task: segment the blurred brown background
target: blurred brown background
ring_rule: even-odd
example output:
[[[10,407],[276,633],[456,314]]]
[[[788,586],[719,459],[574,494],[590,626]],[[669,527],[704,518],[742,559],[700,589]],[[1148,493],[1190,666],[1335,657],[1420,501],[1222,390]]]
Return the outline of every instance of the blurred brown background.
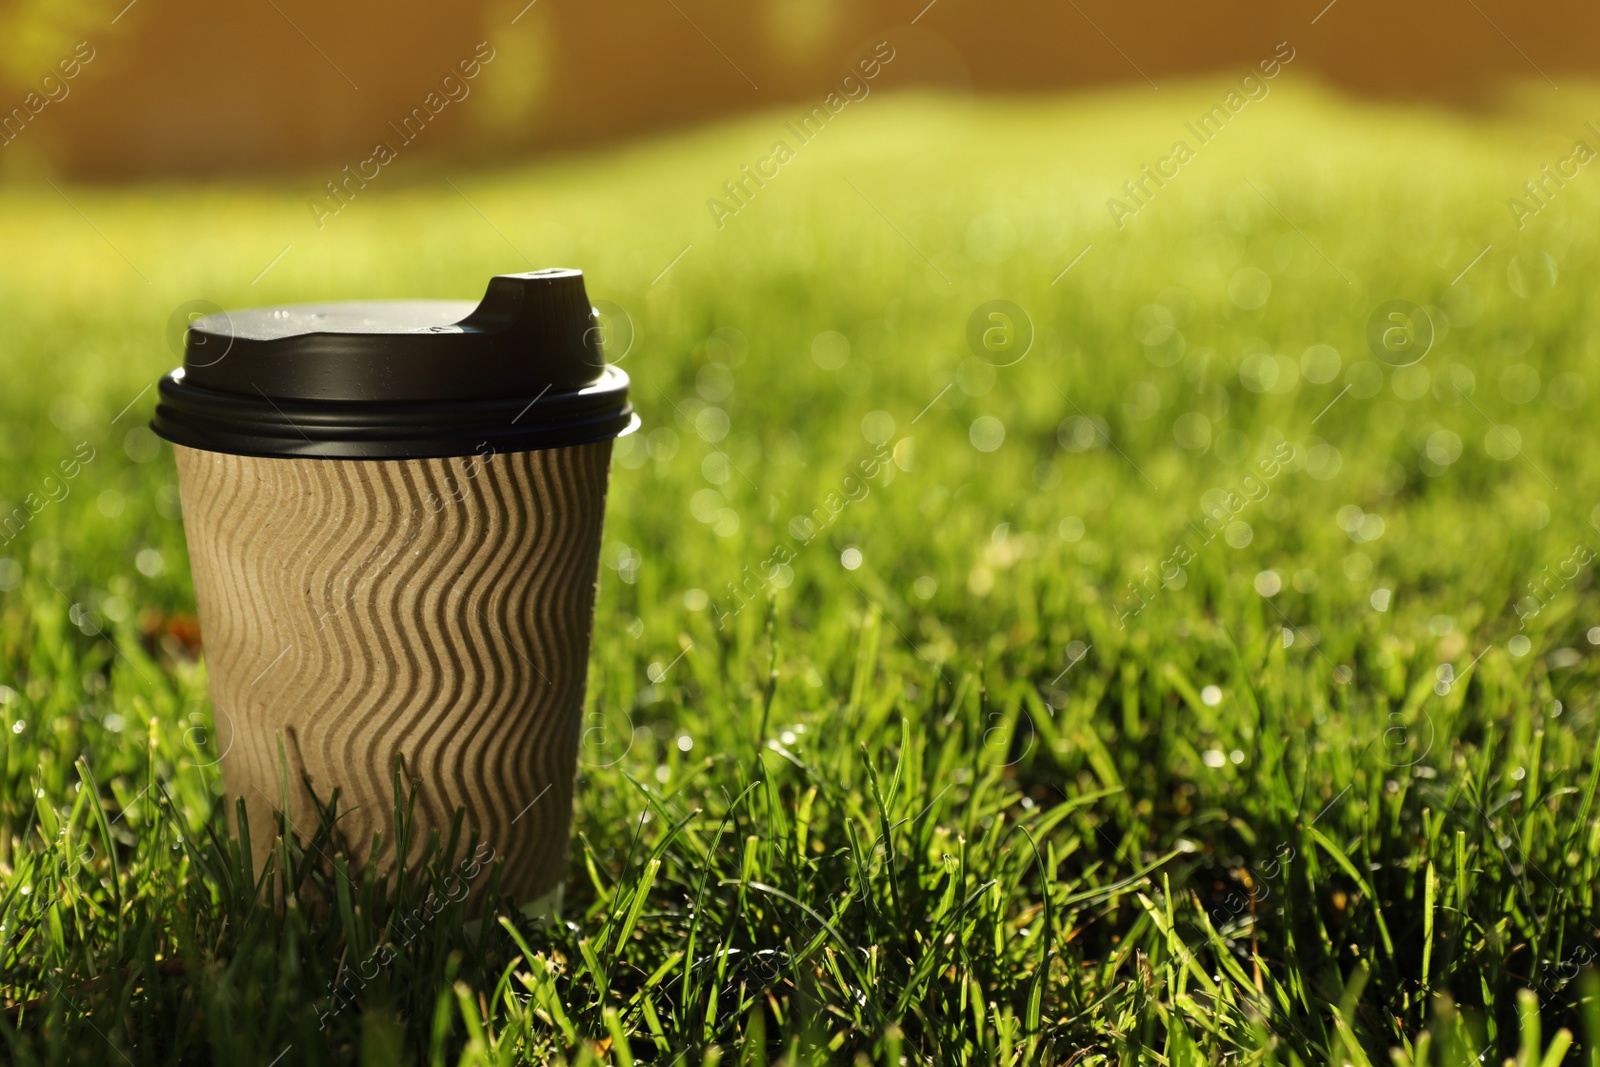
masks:
[[[442,3],[304,0],[8,0],[0,11],[0,174],[18,177],[42,172],[101,179],[268,171],[359,164],[380,140],[401,144],[400,123],[444,82],[485,41],[493,58],[416,135],[416,149],[485,161],[610,140],[794,102],[815,103],[875,41],[891,40],[897,56],[873,89],[924,85],[962,92],[1027,93],[1102,84],[1146,86],[1214,72],[1238,74],[1284,39],[1296,49],[1295,70],[1360,94],[1477,104],[1508,80],[1560,83],[1595,71],[1600,4],[1529,4],[1503,0],[1424,0],[1403,4],[1361,0],[1249,0],[1235,5],[1099,0],[536,0]],[[80,40],[92,57],[65,78]]]

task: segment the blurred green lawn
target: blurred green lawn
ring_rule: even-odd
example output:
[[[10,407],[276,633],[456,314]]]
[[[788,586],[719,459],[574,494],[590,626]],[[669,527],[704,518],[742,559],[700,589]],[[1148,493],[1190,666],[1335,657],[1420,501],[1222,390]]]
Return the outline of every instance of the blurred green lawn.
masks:
[[[388,168],[320,231],[307,204],[330,174],[277,185],[15,188],[0,193],[1,516],[30,507],[26,528],[0,545],[0,700],[7,731],[0,821],[3,1035],[13,1062],[289,1062],[687,1061],[713,1045],[756,1062],[1379,1062],[1391,1053],[1436,1063],[1561,1061],[1598,1063],[1600,1004],[1579,978],[1597,951],[1596,599],[1588,560],[1600,471],[1590,452],[1600,340],[1600,180],[1583,169],[1519,230],[1506,202],[1583,137],[1600,95],[1569,86],[1557,112],[1518,102],[1474,118],[1337,101],[1284,76],[1118,230],[1105,204],[1222,95],[1220,84],[1014,102],[879,95],[845,113],[719,229],[705,203],[785,134],[783,110],[726,127],[504,173],[458,174],[419,159]],[[469,941],[448,912],[321,1029],[332,995],[412,899],[370,884],[352,901],[311,871],[285,916],[257,904],[226,842],[170,452],[143,428],[180,308],[381,297],[477,297],[491,273],[579,265],[611,323],[645,426],[619,445],[613,474],[565,926]],[[1368,318],[1394,299],[1427,306],[1437,339],[1409,368],[1373,359]],[[973,313],[993,299],[1022,308],[1033,340],[1023,357],[968,344]],[[794,557],[768,584],[749,579],[786,543]],[[821,532],[800,546],[790,520],[807,514]]]

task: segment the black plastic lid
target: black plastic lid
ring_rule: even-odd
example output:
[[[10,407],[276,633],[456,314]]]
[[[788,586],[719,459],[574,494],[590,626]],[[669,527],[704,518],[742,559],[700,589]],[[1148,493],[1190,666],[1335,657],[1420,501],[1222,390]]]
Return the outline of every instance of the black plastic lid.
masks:
[[[570,446],[620,435],[635,426],[626,373],[604,364],[600,331],[579,270],[549,269],[494,277],[478,306],[464,301],[381,301],[263,308],[213,314],[194,321],[186,335],[184,366],[162,378],[152,429],[168,441],[202,450],[256,456],[386,459],[455,456]]]

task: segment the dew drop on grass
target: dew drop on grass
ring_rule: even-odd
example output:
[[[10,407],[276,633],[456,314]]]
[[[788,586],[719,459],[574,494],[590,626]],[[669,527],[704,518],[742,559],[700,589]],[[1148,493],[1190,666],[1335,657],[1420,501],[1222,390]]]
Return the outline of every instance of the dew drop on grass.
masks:
[[[1424,453],[1429,460],[1440,467],[1448,467],[1460,457],[1462,449],[1462,439],[1452,431],[1441,429],[1430,435],[1424,447]]]
[[[1250,445],[1248,437],[1237,429],[1226,429],[1217,434],[1213,447],[1213,454],[1219,459],[1228,464],[1237,464],[1243,462],[1248,456]]]
[[[1315,384],[1327,384],[1337,377],[1341,368],[1341,358],[1337,349],[1325,344],[1318,344],[1307,348],[1300,359],[1301,374],[1309,381]]]
[[[1508,401],[1514,404],[1524,404],[1534,400],[1540,389],[1540,376],[1534,368],[1525,364],[1515,364],[1504,369],[1499,378],[1499,385],[1502,396]]]
[[[1237,271],[1230,279],[1228,286],[1230,300],[1235,306],[1245,310],[1254,310],[1263,306],[1269,299],[1272,287],[1270,278],[1265,272],[1253,267],[1246,267]]]
[[[731,422],[725,411],[717,407],[708,406],[700,410],[694,419],[695,430],[706,441],[713,444],[722,441],[727,435],[731,427]]]
[[[152,431],[145,427],[136,427],[127,433],[124,439],[124,451],[134,462],[143,464],[153,461],[160,453],[162,442]]]
[[[1509,461],[1521,452],[1522,439],[1520,433],[1515,427],[1508,424],[1502,424],[1491,427],[1484,436],[1483,446],[1486,454],[1498,461]]]
[[[1202,689],[1200,694],[1202,702],[1207,706],[1212,707],[1218,706],[1221,702],[1222,698],[1222,690],[1217,685],[1207,685]]]
[[[652,431],[646,440],[646,445],[649,457],[659,462],[668,462],[677,454],[679,446],[679,437],[675,431],[666,427],[661,427]]]
[[[1570,372],[1555,375],[1546,390],[1549,400],[1556,406],[1564,410],[1574,410],[1582,404],[1587,390],[1586,383],[1580,375]]]
[[[1135,419],[1143,420],[1151,417],[1159,410],[1161,399],[1159,388],[1149,381],[1141,381],[1133,387],[1124,406],[1124,410]],[[1206,431],[1209,440],[1209,424]]]
[[[1364,360],[1352,364],[1346,372],[1346,378],[1353,398],[1367,399],[1376,395],[1381,389],[1385,380],[1382,368],[1374,360]]]
[[[1418,400],[1427,394],[1432,386],[1432,377],[1427,367],[1420,364],[1397,367],[1391,374],[1391,388],[1398,398],[1407,401]]]
[[[696,390],[705,401],[712,402],[719,402],[728,398],[734,390],[733,374],[724,366],[718,363],[709,363],[700,369],[696,377]]]
[[[1065,419],[1058,428],[1057,437],[1062,447],[1071,452],[1078,452],[1103,448],[1109,439],[1109,428],[1099,416],[1092,417],[1077,415]]]
[[[879,410],[870,411],[862,420],[862,432],[865,439],[872,444],[882,444],[887,442],[893,435],[895,427],[895,420],[889,412]]]
[[[1133,324],[1133,332],[1136,339],[1146,346],[1158,345],[1166,341],[1174,331],[1174,318],[1170,309],[1163,305],[1154,303],[1142,306],[1135,314]]]
[[[619,439],[615,446],[614,455],[618,463],[626,469],[636,469],[648,462],[649,457],[644,446],[636,435],[627,435]]]
[[[980,565],[973,568],[968,575],[968,590],[978,596],[985,596],[992,590],[995,583],[994,572],[987,567]]]
[[[1227,759],[1226,755],[1219,749],[1211,749],[1206,751],[1202,755],[1202,759],[1206,766],[1216,769],[1225,766]]]
[[[1331,479],[1337,475],[1342,465],[1342,456],[1336,447],[1324,441],[1313,446],[1308,453],[1306,468],[1313,478],[1326,481]]]
[[[1194,451],[1203,451],[1211,444],[1211,422],[1202,412],[1188,412],[1177,417],[1173,424],[1172,431],[1175,441],[1183,448]]]
[[[1277,385],[1281,372],[1281,366],[1271,354],[1259,352],[1246,357],[1240,364],[1239,373],[1241,384],[1251,392],[1260,393],[1271,391]]]
[[[1001,447],[1005,438],[1005,428],[1001,420],[992,416],[980,416],[970,425],[969,438],[973,447],[983,452],[992,452]]]
[[[994,366],[986,361],[970,356],[959,365],[956,376],[956,383],[967,395],[975,397],[985,395],[992,389],[997,379],[997,373]]]
[[[690,497],[690,513],[698,521],[708,524],[715,521],[718,509],[722,506],[723,499],[721,495],[716,489],[706,488],[697,491]]]
[[[701,464],[702,476],[709,482],[715,485],[727,484],[731,477],[729,469],[730,464],[726,455],[720,452],[713,452],[706,455]]]
[[[812,359],[823,369],[836,370],[843,366],[848,360],[850,353],[850,342],[843,334],[836,331],[825,331],[814,338],[811,348]]]
[[[1520,657],[1524,656],[1531,650],[1531,640],[1525,635],[1518,634],[1512,637],[1507,643],[1507,649],[1513,656]]]

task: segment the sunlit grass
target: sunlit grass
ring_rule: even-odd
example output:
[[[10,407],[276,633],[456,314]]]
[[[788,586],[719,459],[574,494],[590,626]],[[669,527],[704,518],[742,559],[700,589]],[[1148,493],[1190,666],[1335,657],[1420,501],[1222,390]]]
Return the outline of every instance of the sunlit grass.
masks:
[[[0,549],[0,706],[7,731],[0,819],[6,1056],[14,1062],[262,1063],[702,1060],[707,1047],[757,1062],[1319,1063],[1410,1062],[1596,1062],[1596,992],[1580,1003],[1600,924],[1592,563],[1600,468],[1591,455],[1600,339],[1600,179],[1584,172],[1519,231],[1505,202],[1583,131],[1563,113],[1466,120],[1333,103],[1285,76],[1119,231],[1104,204],[1219,94],[1213,85],[1065,101],[985,103],[877,95],[834,125],[719,230],[704,202],[782,132],[785,113],[612,153],[488,175],[398,170],[318,231],[305,205],[326,175],[273,187],[13,189],[0,195],[0,336],[9,382],[0,394],[1,516],[24,506],[28,521]],[[287,845],[274,875],[297,889],[281,916],[226,838],[170,454],[143,429],[175,308],[365,297],[475,297],[490,274],[555,264],[584,267],[592,296],[623,309],[635,336],[623,359],[645,427],[620,444],[614,469],[564,926],[493,925],[476,941],[448,908],[401,944],[419,890],[330,878]],[[1391,299],[1430,307],[1436,342],[1406,369],[1372,359],[1367,320]],[[991,299],[1019,306],[1034,336],[1026,355],[970,347],[969,319]]]

